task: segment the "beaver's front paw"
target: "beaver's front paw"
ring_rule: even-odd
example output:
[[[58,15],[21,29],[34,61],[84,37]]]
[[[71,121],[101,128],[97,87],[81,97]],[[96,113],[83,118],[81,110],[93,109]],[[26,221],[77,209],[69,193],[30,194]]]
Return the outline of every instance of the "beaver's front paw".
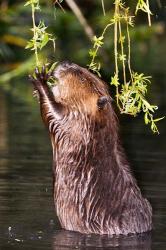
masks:
[[[34,76],[30,75],[29,76],[30,81],[34,84],[35,88],[36,86],[36,85],[40,84],[44,85],[42,84],[47,84],[48,79],[50,78],[51,74],[49,71],[47,72],[46,66],[43,66],[41,70],[37,67],[36,67]]]
[[[47,69],[46,66],[43,66],[41,70],[41,71],[40,73],[38,66],[35,70],[35,73],[36,79],[42,83],[47,83],[47,82],[50,77],[51,73],[48,71],[47,73]]]

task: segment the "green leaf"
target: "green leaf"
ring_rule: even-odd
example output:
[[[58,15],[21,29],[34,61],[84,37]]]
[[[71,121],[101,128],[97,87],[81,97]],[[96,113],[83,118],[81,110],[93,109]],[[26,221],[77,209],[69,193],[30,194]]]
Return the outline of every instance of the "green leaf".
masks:
[[[152,120],[155,122],[157,122],[166,118],[164,117],[166,116],[159,118]]]
[[[53,63],[49,69],[49,72],[51,72],[56,68],[57,62],[56,62],[54,63]]]
[[[34,47],[34,43],[31,41],[29,41],[26,46],[25,49],[29,49]]]
[[[42,41],[40,45],[40,49],[42,49],[45,45],[46,47],[47,42],[48,44],[49,38],[48,33],[45,33],[43,37]]]
[[[154,109],[158,106],[153,106],[148,103],[144,98],[142,101],[147,109],[148,109],[152,112],[154,112]]]
[[[121,36],[119,39],[119,43],[124,43],[125,41],[125,36]]]
[[[91,49],[89,50],[89,54],[91,57],[95,57],[97,52],[96,51],[96,50]]]
[[[31,5],[31,1],[27,1],[24,5],[25,6]]]
[[[115,86],[116,88],[119,84],[120,85],[118,76],[115,74],[114,77],[111,77],[111,83],[110,84]]]
[[[105,38],[103,36],[97,37],[95,35],[93,39],[94,43],[94,47],[93,45],[94,48],[99,47],[101,47],[103,44],[102,40]]]
[[[146,112],[144,116],[144,120],[146,125],[150,122],[148,118],[148,113]]]
[[[126,55],[122,54],[120,55],[119,56],[119,60],[121,61],[125,61],[126,59]]]

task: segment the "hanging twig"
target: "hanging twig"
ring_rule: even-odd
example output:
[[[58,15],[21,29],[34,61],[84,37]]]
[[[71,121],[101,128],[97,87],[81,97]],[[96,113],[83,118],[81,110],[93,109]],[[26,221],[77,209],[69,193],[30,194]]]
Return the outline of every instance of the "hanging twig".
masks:
[[[57,4],[61,9],[65,14],[65,11],[61,4],[60,5],[59,0],[55,0],[54,3],[55,6]]]
[[[105,7],[104,2],[104,0],[101,0],[102,7],[104,16],[106,15]]]
[[[131,79],[133,82],[133,79],[131,67],[131,44],[130,33],[129,29],[128,16],[128,10],[127,8],[126,15],[126,27],[127,33],[128,47],[128,67],[130,74]]]
[[[92,40],[95,34],[94,33],[92,29],[83,15],[80,9],[77,4],[76,4],[74,0],[66,0],[66,2],[76,16],[80,23],[83,27],[85,32],[90,40]]]
[[[161,8],[162,8],[162,5],[161,0],[157,0],[158,7]]]
[[[151,25],[151,20],[150,13],[151,15],[150,11],[148,11],[147,13],[148,17],[148,22],[150,27]],[[146,0],[146,3],[149,10],[149,8],[149,0]]]
[[[114,17],[115,21],[114,28],[114,48],[115,64],[115,72],[118,78],[119,69],[118,71],[118,51],[117,47],[118,41],[118,27],[117,16],[119,5],[118,7],[118,3],[116,0],[115,5],[115,13]]]
[[[127,83],[126,78],[126,71],[125,60],[126,60],[124,52],[123,37],[122,32],[121,21],[118,21],[119,33],[119,40],[121,49],[121,53],[120,57],[123,57],[121,58],[123,71],[124,84],[125,84]]]
[[[31,8],[32,6],[32,20],[33,26],[34,38],[33,36],[35,42],[36,41],[37,41],[36,25],[35,20],[35,7],[33,3],[32,2]],[[34,43],[34,48],[36,61],[36,65],[39,66],[38,50],[37,46],[37,42]]]

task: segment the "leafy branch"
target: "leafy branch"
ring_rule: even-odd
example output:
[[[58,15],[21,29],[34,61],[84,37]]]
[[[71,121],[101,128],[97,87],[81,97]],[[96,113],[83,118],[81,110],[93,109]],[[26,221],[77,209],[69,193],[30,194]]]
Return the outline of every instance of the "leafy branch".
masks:
[[[150,11],[149,4],[149,0],[146,0],[146,2],[143,0],[138,0],[138,2],[136,8],[136,13],[135,11],[136,15],[139,10],[140,10],[146,13],[147,13],[148,18],[149,26],[151,26],[151,18],[152,12]]]
[[[130,15],[130,11],[129,7],[126,7],[123,0],[115,0],[114,5],[114,16],[110,21],[105,27],[100,37],[95,36],[93,40],[93,48],[89,52],[91,59],[89,66],[89,68],[100,76],[100,63],[97,59],[99,49],[103,46],[104,42],[105,34],[109,27],[114,26],[114,51],[115,69],[115,73],[111,80],[111,85],[115,86],[116,90],[116,99],[117,105],[119,109],[122,114],[128,114],[134,116],[138,115],[140,112],[144,112],[144,118],[145,124],[151,125],[151,130],[155,133],[159,133],[156,123],[165,117],[154,119],[154,113],[158,108],[158,107],[149,103],[146,99],[147,90],[148,86],[151,82],[150,80],[151,76],[146,76],[142,73],[138,73],[133,71],[131,65],[131,48],[130,27],[134,27],[134,16]],[[151,16],[152,14],[149,7],[149,0],[138,0],[135,13],[136,13],[140,10],[147,13],[149,25],[151,25]],[[122,64],[123,78],[123,83],[120,82],[119,77],[119,68]],[[125,26],[125,30],[124,32],[121,25]],[[127,53],[125,53],[126,48],[127,46]],[[129,72],[129,78],[127,76]]]
[[[89,50],[89,54],[91,58],[90,64],[88,64],[88,66],[92,71],[96,73],[100,76],[101,76],[100,72],[100,68],[101,68],[100,62],[96,62],[96,59],[98,51],[102,46],[104,44],[103,39],[104,41],[104,36],[108,28],[114,24],[114,21],[113,23],[111,19],[110,23],[107,24],[102,33],[100,37],[98,37],[94,36],[93,41],[93,48]]]
[[[33,26],[31,30],[33,32],[33,36],[31,40],[27,43],[26,49],[30,49],[35,51],[36,66],[41,66],[41,63],[39,59],[39,50],[40,50],[46,46],[49,41],[50,41],[54,44],[53,45],[55,51],[55,39],[52,34],[48,33],[47,30],[47,25],[46,27],[43,20],[40,20],[39,24],[37,25],[36,23],[35,14],[37,11],[41,11],[39,0],[28,0],[25,4],[25,6],[29,6],[31,7],[32,19],[32,24]]]

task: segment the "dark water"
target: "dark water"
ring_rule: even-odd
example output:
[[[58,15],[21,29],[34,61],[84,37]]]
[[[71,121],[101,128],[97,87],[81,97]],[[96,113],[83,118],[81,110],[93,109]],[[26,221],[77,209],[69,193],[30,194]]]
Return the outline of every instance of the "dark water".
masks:
[[[44,127],[41,121],[39,112],[37,102],[27,99],[25,101],[17,96],[10,95],[0,90],[0,250],[11,249],[45,249],[61,250],[70,249],[114,249],[137,250],[166,250],[166,244],[166,153],[166,141],[165,121],[160,124],[161,136],[153,136],[149,130],[143,124],[140,118],[132,119],[128,118],[122,119],[122,133],[124,140],[124,144],[133,168],[136,177],[143,193],[149,200],[153,207],[153,212],[154,228],[153,232],[141,235],[122,237],[115,237],[88,235],[84,235],[77,233],[69,232],[61,229],[53,207],[52,190],[51,159],[52,157],[51,148],[47,132]],[[163,111],[165,106],[164,91],[156,101],[157,101]]]

